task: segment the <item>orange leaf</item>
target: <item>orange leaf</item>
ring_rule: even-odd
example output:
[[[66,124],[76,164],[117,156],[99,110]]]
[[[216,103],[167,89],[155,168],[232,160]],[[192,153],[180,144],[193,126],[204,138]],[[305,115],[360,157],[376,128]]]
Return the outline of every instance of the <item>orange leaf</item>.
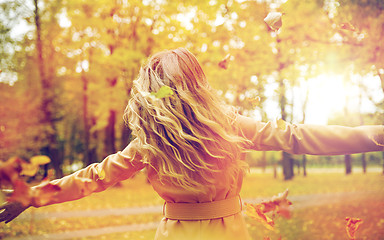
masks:
[[[358,229],[363,222],[363,220],[359,218],[355,218],[347,217],[346,218],[345,220],[347,221],[346,229],[348,237],[352,240],[356,239],[355,234]]]
[[[246,214],[252,218],[252,219],[256,220],[264,225],[267,229],[272,230],[274,229],[274,221],[263,213],[263,206],[262,204],[258,204],[252,205],[254,204],[249,204],[245,203],[246,207]]]

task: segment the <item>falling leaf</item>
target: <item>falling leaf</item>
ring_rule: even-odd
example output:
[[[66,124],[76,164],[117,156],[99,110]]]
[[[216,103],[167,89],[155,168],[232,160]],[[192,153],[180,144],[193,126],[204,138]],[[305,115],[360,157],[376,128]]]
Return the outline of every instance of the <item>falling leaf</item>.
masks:
[[[346,217],[347,224],[346,227],[347,234],[350,239],[351,240],[352,240],[356,239],[355,234],[358,229],[363,222],[363,220],[359,218],[356,218]]]
[[[50,158],[47,156],[41,155],[37,155],[39,156],[35,156],[30,159],[30,163],[22,163],[22,172],[20,173],[21,175],[30,176],[35,176],[39,169],[39,166],[47,164],[51,162]]]
[[[269,27],[273,30],[277,31],[278,30],[282,27],[282,16],[283,14],[279,12],[270,12],[264,20]]]
[[[264,213],[270,212],[273,211],[282,216],[286,218],[290,218],[290,211],[289,206],[292,205],[292,202],[287,199],[288,193],[289,192],[288,189],[281,193],[280,193],[276,196],[272,197],[271,201],[263,202],[260,204],[264,205]]]
[[[262,204],[249,204],[245,203],[246,207],[246,214],[253,219],[256,220],[264,225],[267,229],[272,230],[274,230],[274,221],[266,215],[264,213]]]
[[[35,176],[39,169],[39,166],[37,165],[32,164],[28,163],[23,163],[22,166],[22,173],[21,171],[20,175],[29,176]]]
[[[47,164],[51,162],[51,159],[47,156],[43,155],[39,155],[37,156],[33,156],[30,160],[31,163],[37,165],[43,165]]]
[[[229,54],[227,54],[225,58],[221,60],[218,64],[219,67],[223,69],[228,69],[229,63],[231,59],[231,55]]]
[[[279,119],[275,122],[277,123],[277,127],[282,130],[285,131],[287,127],[287,123],[282,119]]]
[[[252,218],[262,223],[267,229],[273,230],[274,224],[274,220],[267,216],[266,213],[273,212],[273,216],[277,214],[286,218],[290,218],[290,211],[289,206],[293,204],[287,199],[288,193],[288,189],[285,191],[275,196],[269,201],[265,201],[258,204],[246,204],[247,208],[246,214]]]
[[[345,30],[352,31],[356,31],[355,27],[350,23],[346,22],[348,23],[341,23],[339,26],[340,29]]]

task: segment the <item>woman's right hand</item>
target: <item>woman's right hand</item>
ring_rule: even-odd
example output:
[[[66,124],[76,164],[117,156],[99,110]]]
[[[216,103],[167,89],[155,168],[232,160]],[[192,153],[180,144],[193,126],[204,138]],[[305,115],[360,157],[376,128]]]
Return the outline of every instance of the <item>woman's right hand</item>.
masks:
[[[23,206],[21,203],[17,202],[7,202],[0,206],[0,222],[3,222],[7,223],[11,221],[18,216],[28,208],[28,207]]]

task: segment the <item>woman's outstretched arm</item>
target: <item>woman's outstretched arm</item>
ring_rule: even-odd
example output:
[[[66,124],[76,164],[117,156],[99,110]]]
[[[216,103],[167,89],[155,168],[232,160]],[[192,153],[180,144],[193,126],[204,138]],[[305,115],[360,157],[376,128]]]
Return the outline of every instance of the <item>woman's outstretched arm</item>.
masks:
[[[43,204],[43,205],[47,205],[69,201],[76,200],[89,195],[92,193],[102,191],[115,184],[121,181],[132,177],[146,165],[141,162],[141,157],[136,152],[136,140],[134,140],[122,151],[120,151],[107,157],[101,162],[92,164],[72,174],[59,179],[54,180],[49,183],[59,187],[60,189],[51,199],[50,201]],[[44,184],[33,187],[33,190],[38,190],[45,185]],[[32,206],[38,207],[43,206],[38,203],[32,203]]]
[[[36,201],[33,199],[30,206],[24,206],[17,202],[7,202],[0,207],[0,222],[5,222],[7,223],[11,221],[24,211],[31,206],[38,207],[79,199],[88,195],[94,192],[100,192],[120,181],[130,178],[136,173],[145,167],[145,164],[141,162],[141,157],[136,152],[135,139],[122,151],[111,155],[105,158],[102,162],[98,163],[92,164],[70,175],[51,181],[50,184],[57,186],[60,190],[54,193],[54,195],[47,200],[41,201]],[[40,192],[44,192],[45,183],[32,187],[32,191]]]
[[[281,120],[277,121],[264,123],[250,118],[239,115],[237,121],[241,134],[252,142],[251,149],[265,151],[273,150],[277,151],[281,150],[289,153],[296,154],[327,155],[338,155],[377,151],[384,151],[383,142],[384,144],[384,125],[378,125],[355,127],[312,125],[300,124],[296,125],[287,123]]]

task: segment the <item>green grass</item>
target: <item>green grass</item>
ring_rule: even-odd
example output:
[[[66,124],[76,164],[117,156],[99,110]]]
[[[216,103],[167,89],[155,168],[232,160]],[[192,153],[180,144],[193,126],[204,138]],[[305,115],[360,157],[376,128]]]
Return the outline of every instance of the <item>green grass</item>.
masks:
[[[361,173],[357,173],[347,176],[341,173],[309,173],[309,177],[297,176],[292,181],[284,181],[279,178],[275,180],[271,174],[251,173],[245,178],[241,194],[243,199],[262,197],[268,198],[289,188],[289,196],[328,193],[350,192],[363,193],[360,197],[351,199],[342,199],[343,203],[338,202],[304,209],[294,209],[292,219],[277,219],[275,232],[264,229],[262,225],[251,219],[247,218],[250,232],[255,239],[262,239],[266,236],[276,239],[280,236],[284,239],[290,240],[303,239],[348,239],[345,230],[345,217],[361,217],[364,222],[358,232],[358,239],[383,239],[384,232],[380,229],[384,229],[384,176],[380,173],[369,173],[365,175]],[[71,202],[49,206],[37,209],[29,209],[28,211],[37,213],[42,212],[61,212],[79,210],[86,210],[110,208],[118,208],[138,206],[160,205],[164,202],[156,194],[143,175],[139,175],[134,179],[123,182],[121,187],[112,188],[101,193],[94,194],[86,198]],[[161,213],[130,216],[114,216],[35,220],[37,219],[17,219],[7,225],[0,223],[0,237],[21,236],[50,233],[55,233],[82,229],[124,225],[135,223],[155,222],[161,220]],[[156,230],[118,233],[86,238],[76,238],[76,240],[85,239],[153,239]]]

